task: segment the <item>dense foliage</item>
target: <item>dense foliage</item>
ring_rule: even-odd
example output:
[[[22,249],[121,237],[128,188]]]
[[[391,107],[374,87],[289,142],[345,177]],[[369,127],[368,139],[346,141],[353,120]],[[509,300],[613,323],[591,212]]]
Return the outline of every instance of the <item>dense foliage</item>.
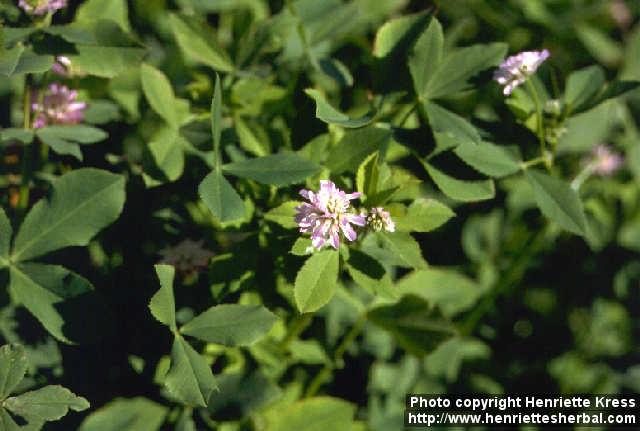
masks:
[[[2,153],[0,243],[0,430],[52,429],[89,431],[222,430],[401,430],[406,393],[640,393],[640,259],[640,4],[622,0],[452,0],[448,1],[372,0],[0,0],[0,146]]]

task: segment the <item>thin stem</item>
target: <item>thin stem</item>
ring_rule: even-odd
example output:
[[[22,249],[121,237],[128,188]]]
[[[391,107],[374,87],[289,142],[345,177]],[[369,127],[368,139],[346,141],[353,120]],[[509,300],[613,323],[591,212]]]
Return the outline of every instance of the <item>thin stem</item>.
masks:
[[[31,129],[31,75],[28,74],[25,78],[24,82],[23,99],[23,129]]]
[[[292,341],[296,339],[309,325],[313,319],[313,313],[306,313],[296,317],[292,323],[287,334],[283,340],[281,344],[281,349],[286,350]]]
[[[534,85],[531,79],[527,79],[526,84],[534,100],[536,110],[537,122],[537,134],[540,145],[540,155],[544,157],[546,150],[545,140],[543,126],[543,116],[541,103],[538,94],[537,90]],[[546,166],[549,167],[549,165]]]
[[[21,174],[21,185],[20,189],[18,207],[20,210],[24,210],[28,207],[30,191],[29,185],[31,178],[31,163],[30,159],[31,155],[29,150],[30,146],[25,144],[23,147]],[[24,81],[23,100],[23,125],[24,129],[31,129],[31,92],[32,76],[27,74]]]
[[[524,169],[528,169],[529,167],[537,165],[542,163],[546,163],[547,159],[546,157],[542,156],[523,162],[520,163],[520,167],[524,170]]]
[[[590,163],[575,177],[570,186],[573,190],[578,191],[584,182],[593,174],[594,170],[594,166]]]
[[[342,367],[343,357],[345,352],[362,331],[366,322],[366,317],[363,313],[359,318],[337,347],[334,353],[333,361],[327,362],[318,374],[313,378],[308,387],[304,397],[308,398],[314,396],[320,388],[329,378],[333,370]]]

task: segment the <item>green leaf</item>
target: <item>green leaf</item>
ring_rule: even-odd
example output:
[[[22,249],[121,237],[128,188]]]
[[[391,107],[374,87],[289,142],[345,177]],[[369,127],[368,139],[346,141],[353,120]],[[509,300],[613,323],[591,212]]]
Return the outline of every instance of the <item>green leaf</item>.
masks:
[[[185,335],[192,336],[204,341],[229,346],[242,346],[251,345],[266,335],[277,320],[276,316],[263,306],[258,305],[222,304],[210,308],[181,327],[180,332]]]
[[[368,127],[351,131],[347,131],[344,136],[330,152],[327,159],[326,164],[333,174],[339,174],[346,171],[355,172],[363,161],[372,153],[385,150],[391,138],[391,132],[388,128],[369,126]]]
[[[267,133],[260,125],[253,121],[245,120],[238,116],[234,117],[234,128],[237,135],[241,148],[258,157],[266,156],[271,153],[270,144]]]
[[[83,156],[78,143],[72,142],[62,139],[55,137],[50,137],[45,133],[41,133],[43,134],[38,134],[41,141],[52,149],[56,153],[62,155],[70,155],[74,157],[79,161],[83,161]]]
[[[305,179],[317,173],[321,169],[317,164],[301,157],[294,153],[280,153],[257,158],[244,160],[227,164],[223,166],[223,171],[236,176],[253,180],[266,184],[282,186],[301,182]]]
[[[274,415],[267,427],[265,431],[298,431],[302,430],[309,431],[343,430],[350,430],[352,426],[355,407],[351,404],[341,399],[328,397],[315,397],[298,401],[279,411],[277,415]]]
[[[30,49],[25,49],[23,46],[19,45],[11,49],[5,51],[0,56],[0,74],[8,76],[31,73],[39,73],[48,71],[53,63],[53,56],[49,55],[40,55],[35,53]]]
[[[74,66],[86,73],[92,75],[105,78],[112,78],[133,67],[141,61],[145,54],[145,50],[137,47],[101,46],[89,45],[76,45],[77,55],[70,55],[69,57]]]
[[[10,46],[16,45],[19,42],[24,42],[30,36],[39,30],[35,27],[9,27],[5,26],[3,29],[5,39],[4,42],[4,47],[7,48]],[[0,48],[0,54],[2,49]]]
[[[222,93],[219,75],[216,72],[216,78],[213,96],[212,99],[210,111],[211,121],[211,128],[213,140],[213,146],[216,157],[216,162],[218,166],[221,161],[220,158],[220,147],[222,128]]]
[[[600,92],[605,83],[605,75],[602,67],[595,65],[571,73],[567,79],[564,98],[570,112],[574,108],[578,108]]]
[[[66,343],[72,343],[71,336],[64,333],[73,330],[87,330],[85,322],[94,310],[81,306],[74,308],[65,305],[65,301],[73,300],[78,301],[85,295],[93,291],[91,283],[79,275],[61,266],[30,263],[10,266],[10,279],[9,290],[14,301],[28,309],[48,331],[59,340]]]
[[[161,172],[160,177],[169,181],[176,181],[182,174],[184,170],[184,163],[185,159],[183,146],[182,145],[183,139],[178,133],[177,129],[169,127],[162,127],[154,134],[152,139],[148,145],[149,151],[151,154],[156,168]]]
[[[83,168],[68,173],[60,177],[54,182],[51,197],[41,199],[27,215],[19,230],[15,240],[12,255],[14,261],[22,261],[40,256],[52,251],[69,246],[85,246],[101,230],[117,219],[121,212],[125,201],[124,178],[106,171],[90,168]]]
[[[164,422],[168,411],[168,408],[144,398],[139,397],[137,398],[127,399],[119,398],[109,403],[86,418],[80,426],[79,431],[158,431]]]
[[[452,270],[429,268],[420,271],[416,271],[399,281],[396,286],[397,293],[400,295],[406,295],[411,294],[420,297],[432,305],[438,306],[445,316],[450,317],[461,312],[469,309],[474,305],[482,292],[482,289],[474,282],[468,278]]]
[[[276,223],[280,225],[285,228],[291,229],[297,227],[297,224],[294,218],[296,213],[295,207],[301,204],[297,201],[287,201],[279,206],[268,211],[264,216],[265,219]]]
[[[225,222],[239,220],[245,217],[245,208],[244,203],[241,198],[220,172],[213,171],[200,183],[198,190],[201,198],[212,213],[221,222]]]
[[[453,382],[457,379],[463,361],[477,359],[488,359],[491,355],[491,349],[484,343],[478,339],[467,337],[454,337],[441,344],[431,353],[425,358],[424,363],[426,369],[432,375],[445,377],[447,382]]]
[[[107,19],[93,19],[83,24],[82,30],[88,30],[93,35],[92,39],[74,41],[77,54],[68,56],[75,68],[91,75],[108,78],[112,78],[123,72],[136,68],[146,51],[139,42],[114,21]],[[79,37],[86,38],[86,33],[83,31]],[[66,39],[70,38],[67,31]],[[74,33],[73,38],[78,35]]]
[[[38,129],[35,132],[39,139],[57,153],[63,155],[72,155],[82,162],[83,158],[78,144],[90,144],[104,140],[108,137],[107,133],[100,129],[89,126],[81,125],[72,125],[68,126],[49,126]]]
[[[371,291],[388,297],[395,298],[395,292],[393,292],[393,284],[390,276],[385,269],[376,259],[361,251],[353,249],[348,252],[349,254],[346,267],[351,277],[357,284],[366,289],[370,289]]]
[[[411,39],[411,35],[416,33],[416,28],[419,33],[430,18],[429,14],[423,12],[417,14],[404,16],[392,19],[380,27],[376,34],[373,50],[373,55],[377,58],[384,58],[392,55],[397,51],[402,51],[406,43],[407,39]]]
[[[488,68],[499,65],[504,58],[507,52],[507,45],[503,43],[493,43],[489,44],[479,44],[469,47],[458,49],[452,53],[445,56],[443,60],[432,75],[422,96],[426,99],[431,100],[439,98],[452,96],[459,92],[468,88],[468,80],[480,72]]]
[[[175,268],[170,265],[159,264],[155,266],[156,273],[161,287],[151,299],[149,305],[151,313],[158,321],[168,326],[174,333],[177,329],[175,311],[175,301],[173,287],[175,272]]]
[[[165,385],[172,396],[181,402],[189,406],[196,407],[206,407],[208,400],[212,393],[216,388],[216,384],[210,367],[204,358],[189,345],[180,335],[176,335],[173,345],[171,355],[171,366],[166,376]]]
[[[370,124],[373,120],[373,116],[369,114],[356,119],[351,119],[350,117],[336,109],[329,103],[319,91],[310,88],[305,90],[305,93],[316,102],[316,118],[317,118],[329,124],[333,124],[347,128],[359,128]]]
[[[378,326],[390,332],[401,346],[412,354],[423,355],[431,352],[440,344],[444,342],[456,334],[455,327],[439,314],[438,310],[422,299],[411,294],[402,298],[397,304],[380,306],[369,311],[368,319]]]
[[[453,138],[454,145],[467,143],[474,144],[480,143],[481,138],[477,129],[465,119],[435,103],[424,103],[424,108],[438,145],[437,150],[442,151],[453,145],[445,144],[444,146],[441,141],[443,137]]]
[[[469,181],[456,179],[444,173],[424,161],[425,168],[434,182],[445,195],[454,200],[465,202],[471,202],[492,199],[495,195],[495,187],[492,180]]]
[[[164,73],[150,65],[143,63],[140,70],[140,77],[143,91],[152,109],[170,125],[173,129],[177,129],[179,125],[176,109],[175,95],[170,82],[164,74]]]
[[[591,109],[610,99],[616,98],[640,87],[640,81],[617,81],[617,80],[608,84],[600,93],[590,100],[586,102],[581,106],[574,109],[573,112],[574,115]]]
[[[127,4],[126,0],[87,0],[80,5],[76,14],[75,22],[80,23],[91,22],[103,17],[107,17],[115,22],[121,27],[126,30],[130,30]]]
[[[0,407],[0,428],[4,431],[24,431],[24,429],[18,426],[12,418],[7,411]]]
[[[488,176],[496,178],[501,178],[513,174],[520,170],[520,161],[514,153],[508,148],[483,141],[477,144],[466,143],[458,146],[454,151],[459,158],[479,172]]]
[[[378,185],[380,173],[378,165],[379,163],[379,153],[375,152],[367,157],[360,165],[357,171],[356,180],[356,186],[358,191],[364,195],[365,199],[364,198],[365,203],[368,198],[375,196],[378,190]]]
[[[235,68],[227,54],[215,41],[215,37],[211,34],[207,33],[198,23],[191,21],[186,18],[171,13],[170,18],[170,22],[173,33],[180,48],[187,58],[191,59],[199,63],[209,66],[217,71],[224,72],[232,72]]]
[[[312,242],[310,238],[302,237],[296,238],[296,240],[290,251],[291,254],[298,256],[304,256],[312,254],[313,250]]]
[[[9,253],[12,235],[13,235],[13,230],[10,221],[7,217],[4,209],[0,208],[0,268],[9,265]]]
[[[58,36],[68,42],[74,44],[87,44],[94,45],[98,43],[95,35],[91,28],[96,18],[94,17],[90,26],[85,23],[79,25],[76,23],[65,25],[53,25],[42,29],[41,31],[51,35]]]
[[[8,397],[23,379],[29,365],[24,348],[20,345],[14,344],[8,344],[0,347],[0,401]]]
[[[317,310],[329,302],[336,290],[337,286],[339,259],[339,255],[337,251],[331,250],[323,250],[313,254],[310,258],[308,258],[296,276],[294,288],[294,294],[297,307],[301,313],[312,312]]]
[[[93,144],[104,140],[108,138],[108,134],[103,130],[95,127],[79,124],[77,125],[54,125],[41,128],[36,130],[36,133],[39,138],[43,139],[43,137],[61,139],[82,144]]]
[[[582,236],[586,235],[587,225],[586,218],[582,204],[576,191],[571,188],[566,182],[533,170],[528,170],[524,172],[533,189],[535,198],[538,205],[544,215],[557,223],[563,228],[571,232]]]
[[[396,264],[400,266],[419,269],[426,268],[427,265],[422,256],[419,244],[417,242],[409,233],[401,232],[396,232],[394,233],[380,233],[379,237],[381,241],[382,247],[395,256],[397,260]]]
[[[13,48],[5,50],[4,52],[0,53],[0,74],[7,76],[12,76],[17,66],[21,56],[25,49],[23,45],[18,45]]]
[[[442,27],[438,20],[434,17],[427,28],[417,41],[409,58],[409,67],[413,80],[414,88],[416,93],[420,98],[426,91],[427,85],[442,60],[443,52],[444,39]]]
[[[32,144],[34,136],[34,131],[29,129],[15,128],[8,128],[0,130],[0,142],[7,142],[15,140],[23,144]]]
[[[106,78],[112,78],[136,66],[145,54],[145,50],[139,42],[114,21],[107,19],[96,19],[82,25],[92,33],[92,40],[80,41],[75,41],[77,54],[68,56],[75,68],[89,74]]]
[[[17,415],[21,416],[29,422],[37,422],[56,421],[68,414],[69,410],[79,412],[88,409],[90,406],[88,401],[84,398],[76,395],[64,387],[57,385],[49,385],[37,390],[27,392],[15,397],[8,398],[3,402],[3,406],[8,410]]]
[[[587,49],[599,62],[609,66],[614,66],[619,63],[623,56],[622,48],[621,44],[614,39],[603,29],[587,24],[583,22],[573,27],[574,33]]]
[[[450,218],[455,216],[455,213],[448,207],[434,199],[425,199],[421,198],[414,201],[408,208],[406,213],[402,216],[393,216],[397,231],[412,232],[428,232],[436,229],[446,223]]]

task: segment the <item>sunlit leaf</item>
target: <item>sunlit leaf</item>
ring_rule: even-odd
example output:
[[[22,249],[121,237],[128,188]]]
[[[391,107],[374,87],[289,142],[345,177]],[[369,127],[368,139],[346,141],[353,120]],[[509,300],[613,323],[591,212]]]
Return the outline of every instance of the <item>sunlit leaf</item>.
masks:
[[[204,341],[231,346],[250,345],[266,335],[278,318],[263,306],[253,306],[237,304],[222,304],[210,308],[190,321],[179,329],[182,334],[198,338]]]
[[[586,235],[587,223],[582,204],[577,193],[566,182],[534,170],[526,170],[526,176],[533,189],[536,201],[543,214],[550,219],[556,222],[565,229],[573,233],[580,235]]]
[[[313,254],[308,258],[296,276],[294,291],[295,299],[298,310],[302,313],[316,311],[328,302],[334,294],[337,287],[338,267],[339,259],[338,252],[333,250],[324,250]]]
[[[117,219],[123,208],[125,198],[124,177],[101,170],[90,168],[83,168],[68,173],[55,180],[51,196],[42,198],[30,211],[18,231],[12,251],[13,261],[22,261],[34,258],[64,247],[86,245],[101,230]]]

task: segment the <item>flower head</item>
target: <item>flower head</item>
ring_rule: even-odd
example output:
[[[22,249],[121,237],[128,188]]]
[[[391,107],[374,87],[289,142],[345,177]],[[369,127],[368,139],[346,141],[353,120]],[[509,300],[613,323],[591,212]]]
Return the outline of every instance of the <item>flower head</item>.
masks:
[[[388,232],[395,232],[395,224],[391,218],[389,212],[384,210],[382,207],[376,207],[371,209],[367,218],[367,223],[374,231],[378,232],[384,230]]]
[[[296,207],[297,214],[294,219],[303,233],[311,232],[312,245],[318,250],[328,244],[336,249],[339,247],[341,234],[349,241],[354,241],[357,237],[357,233],[351,225],[365,226],[367,217],[363,214],[358,215],[350,212],[350,201],[359,197],[359,192],[348,194],[336,187],[334,183],[328,180],[320,180],[320,191],[316,192],[304,189],[299,192],[307,201]]]
[[[66,86],[54,83],[49,85],[48,90],[41,96],[34,93],[34,99],[32,103],[32,110],[34,114],[34,128],[40,128],[47,125],[58,124],[77,124],[83,121],[84,117],[84,112],[87,107],[86,103],[77,101],[77,91],[73,90],[69,90]]]
[[[25,12],[31,15],[43,15],[47,13],[52,13],[67,6],[67,0],[20,0],[19,5]]]
[[[185,239],[177,245],[173,247],[169,247],[164,249],[159,252],[162,257],[161,262],[172,265],[181,273],[186,276],[195,275],[200,270],[206,268],[210,260],[214,255],[214,253],[204,248],[203,245],[204,241],[194,241],[190,239]]]
[[[604,144],[599,144],[592,151],[590,162],[594,172],[599,175],[606,176],[611,175],[620,168],[624,161],[623,157],[617,153],[613,152],[610,147]]]
[[[504,95],[508,95],[518,86],[525,82],[528,77],[533,74],[544,61],[548,58],[550,54],[548,50],[545,49],[541,51],[525,51],[513,56],[508,57],[499,67],[494,73],[494,78],[499,84],[504,86],[503,91]]]

